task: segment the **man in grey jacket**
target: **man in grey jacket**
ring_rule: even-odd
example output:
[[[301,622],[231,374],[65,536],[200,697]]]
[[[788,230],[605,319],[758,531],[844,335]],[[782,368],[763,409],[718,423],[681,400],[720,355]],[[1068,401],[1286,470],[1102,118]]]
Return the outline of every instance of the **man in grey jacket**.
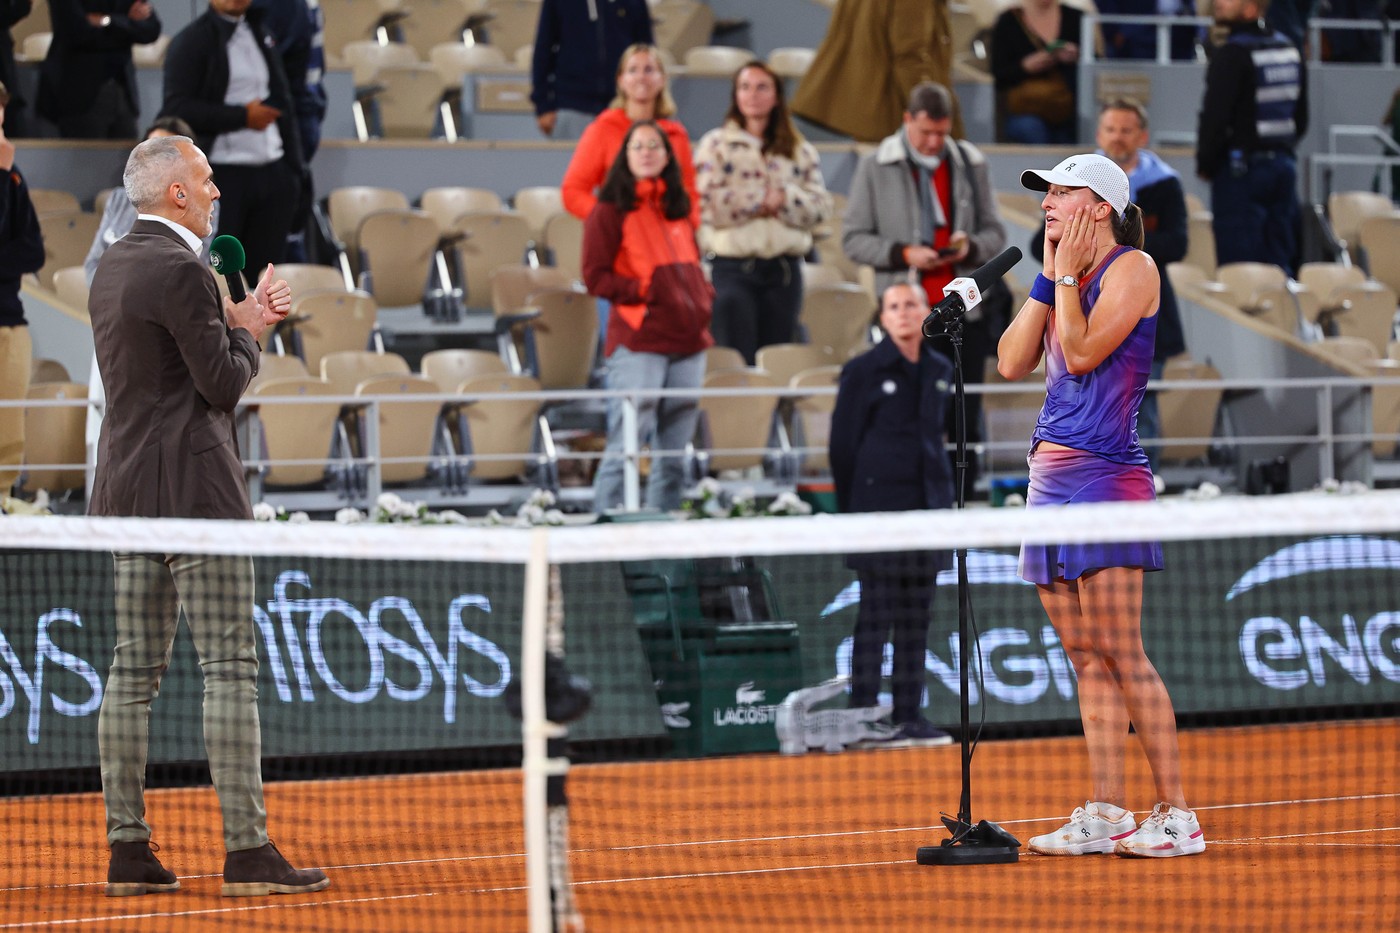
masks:
[[[874,152],[862,158],[854,175],[844,220],[843,249],[852,261],[873,266],[877,293],[899,281],[918,282],[933,301],[941,297],[943,288],[956,276],[967,275],[1004,250],[1007,233],[998,215],[985,157],[972,143],[950,139],[953,107],[952,94],[941,84],[926,81],[913,88],[901,129],[881,142]],[[966,316],[962,354],[965,382],[982,383],[984,362],[997,336],[990,319],[998,306],[991,292],[986,300]],[[967,437],[970,444],[981,440],[981,396],[967,395]],[[975,459],[971,458],[963,489],[970,495],[976,478]],[[945,337],[933,340],[933,349],[952,359],[951,345]]]

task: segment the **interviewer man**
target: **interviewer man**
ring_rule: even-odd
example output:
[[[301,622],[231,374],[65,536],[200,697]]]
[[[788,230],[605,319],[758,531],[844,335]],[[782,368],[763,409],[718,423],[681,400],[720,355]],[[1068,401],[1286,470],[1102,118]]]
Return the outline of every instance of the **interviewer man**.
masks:
[[[268,266],[254,293],[238,303],[219,297],[214,278],[197,256],[219,194],[206,156],[185,136],[148,139],[133,149],[124,174],[125,190],[140,214],[130,233],[106,250],[91,283],[89,306],[100,373],[108,394],[90,515],[249,520],[251,512],[234,433],[234,409],[259,365],[258,337],[290,308],[290,288]],[[203,722],[210,771],[222,811],[226,852],[222,894],[236,896],[319,891],[330,883],[321,870],[292,868],[268,840],[261,774],[253,616],[253,570],[250,558],[166,553],[115,553],[116,648],[99,716],[99,747],[110,857],[106,894],[118,896],[174,891],[180,881],[158,861],[150,846],[151,828],[145,819],[144,780],[148,749],[150,705],[168,661],[182,608],[198,653],[204,677]]]

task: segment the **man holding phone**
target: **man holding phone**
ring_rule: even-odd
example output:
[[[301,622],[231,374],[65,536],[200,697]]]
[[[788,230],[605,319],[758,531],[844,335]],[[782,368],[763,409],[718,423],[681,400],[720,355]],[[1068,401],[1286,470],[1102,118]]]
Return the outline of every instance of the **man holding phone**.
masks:
[[[998,215],[985,157],[972,143],[951,139],[953,96],[944,85],[926,81],[913,88],[901,129],[881,142],[876,151],[862,158],[854,175],[844,220],[843,249],[852,261],[874,266],[877,294],[899,281],[917,282],[935,302],[953,277],[969,274],[1002,251],[1006,242],[1006,230]],[[1010,297],[991,294],[966,317],[962,355],[966,383],[981,383],[985,359],[1003,327]],[[967,437],[970,443],[980,442],[980,394],[967,396]],[[951,347],[947,339],[936,339],[932,348],[951,359]],[[975,462],[968,468],[965,492],[970,496],[976,477]]]

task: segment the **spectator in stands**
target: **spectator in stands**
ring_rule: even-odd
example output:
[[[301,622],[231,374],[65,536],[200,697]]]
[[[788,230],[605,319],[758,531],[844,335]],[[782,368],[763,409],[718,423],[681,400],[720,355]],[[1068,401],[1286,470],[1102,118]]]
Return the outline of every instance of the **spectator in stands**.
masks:
[[[1396,143],[1400,145],[1400,87],[1398,87],[1391,100],[1381,121],[1385,130]],[[1395,166],[1390,169],[1391,187],[1391,196],[1393,201],[1400,202],[1400,166]]]
[[[812,229],[830,216],[832,200],[825,188],[815,147],[804,139],[793,124],[787,108],[781,79],[764,63],[753,60],[735,73],[730,105],[724,125],[704,135],[696,150],[697,178],[704,222],[710,230],[711,277],[715,290],[713,331],[716,342],[740,351],[751,366],[760,347],[794,341],[802,296],[801,263],[813,246]]]
[[[259,338],[291,309],[291,289],[268,269],[244,301],[222,300],[195,248],[212,229],[211,204],[220,197],[208,161],[187,137],[143,140],[132,152],[123,175],[127,193],[141,214],[131,232],[106,253],[93,280],[89,301],[94,343],[109,396],[99,471],[89,506],[90,515],[167,518],[252,519],[234,427],[234,408],[259,367]],[[110,857],[105,894],[133,896],[177,890],[181,882],[153,853],[144,797],[151,711],[182,615],[199,656],[204,682],[204,743],[223,818],[223,896],[310,893],[330,885],[324,871],[293,868],[268,838],[260,759],[261,734],[257,701],[258,658],[250,603],[255,596],[252,560],[157,552],[114,552],[115,650],[102,698],[97,733]]]
[[[691,204],[697,227],[699,222],[699,200],[695,190],[695,173],[688,133],[682,124],[672,118],[677,110],[668,89],[665,68],[655,47],[648,44],[635,44],[624,51],[619,63],[616,76],[616,94],[609,107],[587,126],[574,151],[561,184],[561,192],[565,209],[586,221],[598,200],[595,193],[619,155],[624,137],[637,121],[652,121],[664,131],[679,163],[682,182]]]
[[[1268,29],[1281,33],[1297,48],[1303,49],[1307,40],[1307,22],[1316,15],[1320,0],[1270,0],[1264,10]],[[1210,12],[1210,6],[1207,6],[1206,12]]]
[[[24,178],[15,164],[15,145],[0,129],[0,168],[5,174],[0,190],[0,400],[17,400],[26,398],[32,364],[32,344],[19,294],[23,275],[36,272],[44,265],[45,255],[37,216]],[[7,495],[17,478],[23,458],[24,438],[23,408],[0,406],[0,496]],[[0,83],[0,127],[9,98],[8,89]]]
[[[130,139],[136,137],[139,106],[131,46],[152,43],[161,35],[161,23],[152,5],[146,0],[49,0],[54,39],[40,68],[37,113],[56,124],[61,137],[84,139]]]
[[[32,10],[33,0],[0,0],[0,83],[7,88],[18,88],[14,57],[14,46],[11,28],[29,15]],[[5,109],[3,132],[8,138],[24,138],[28,129],[24,117],[25,102],[16,94],[11,97],[9,104]]]
[[[1261,21],[1262,0],[1214,0],[1214,18],[1228,29],[1225,41],[1211,53],[1198,125],[1196,163],[1198,176],[1211,182],[1213,225],[1218,263],[1253,261],[1276,264],[1291,274],[1295,267],[1300,218],[1294,146],[1306,131],[1308,119],[1307,81],[1301,54],[1282,34],[1269,31]],[[1254,64],[1261,53],[1267,53],[1267,66]]]
[[[237,237],[243,245],[249,270],[259,270],[284,259],[287,237],[302,205],[303,177],[306,170],[289,85],[273,41],[262,28],[260,15],[249,10],[251,0],[211,0],[209,9],[175,36],[167,53],[164,70],[164,100],[161,116],[179,116],[195,129],[197,140],[217,172],[223,196],[217,234]]]
[[[1025,0],[1001,13],[992,30],[991,65],[997,97],[1002,140],[1029,144],[1070,144],[1077,140],[1077,67],[1083,15],[1080,10],[1061,4],[1059,0]]]
[[[1321,59],[1330,62],[1380,62],[1383,31],[1375,28],[1351,29],[1334,27],[1321,30]],[[1373,27],[1379,25],[1382,17],[1382,0],[1322,0],[1317,12],[1321,18],[1342,20],[1348,19],[1357,21],[1358,25]]]
[[[883,140],[875,151],[859,160],[851,186],[843,230],[843,247],[850,260],[875,267],[875,286],[881,291],[898,281],[917,281],[928,295],[942,297],[943,289],[956,275],[967,275],[1002,251],[1007,241],[983,154],[971,143],[951,139],[952,96],[946,87],[930,82],[916,86],[910,97],[901,130]],[[1009,292],[1002,287],[989,291],[982,304],[969,312],[965,323],[962,356],[965,380],[970,384],[982,382],[984,362],[1001,328],[1010,301]],[[980,442],[980,394],[967,396],[967,436],[970,443]],[[970,496],[977,472],[974,460],[967,472],[965,492]],[[951,346],[940,338],[934,348],[951,358]]]
[[[933,81],[951,87],[953,56],[951,23],[948,0],[839,0],[831,15],[828,28],[809,69],[793,96],[793,112],[810,122],[867,143],[880,140],[898,128],[909,93],[921,82]],[[954,101],[953,136],[964,137],[961,118]]]
[[[1157,56],[1156,25],[1101,22],[1100,31],[1104,41],[1105,54],[1111,58],[1155,60]],[[1166,16],[1195,16],[1193,0],[1096,0],[1095,5],[1101,15]],[[1177,61],[1190,61],[1195,59],[1195,26],[1172,26],[1169,32],[1170,58]]]
[[[699,388],[704,377],[704,350],[713,343],[708,327],[713,294],[700,266],[689,191],[682,181],[680,156],[673,150],[667,131],[655,121],[645,120],[628,129],[585,225],[581,269],[590,293],[611,301],[604,351],[607,361],[606,388],[642,392],[637,401],[638,444],[651,446],[653,458],[644,501],[649,508],[667,511],[679,508],[683,489],[683,462],[679,452],[693,439],[698,416],[697,399],[648,396],[650,390]],[[623,403],[609,398],[607,448],[594,481],[594,510],[600,513],[623,505],[624,451]]]
[[[636,44],[651,44],[654,40],[649,6],[646,0],[543,0],[533,49],[531,98],[542,134],[557,139],[577,139],[592,120],[608,106],[615,93],[614,77],[624,50]]]
[[[926,346],[921,329],[930,305],[921,285],[898,281],[883,290],[878,321],[885,338],[843,367],[831,423],[829,457],[840,512],[879,512],[950,508],[955,500],[953,468],[947,451],[945,412],[953,373],[949,361]],[[892,685],[893,705],[890,740],[932,745],[951,743],[951,736],[933,726],[921,713],[930,612],[938,573],[952,566],[951,553],[946,550],[850,555],[845,563],[857,573],[860,585],[859,610],[853,637],[850,673],[850,707],[877,706],[886,640],[893,645]]]
[[[1139,207],[1143,220],[1145,250],[1160,271],[1161,294],[1150,379],[1161,380],[1166,360],[1186,351],[1181,321],[1171,282],[1165,271],[1169,263],[1183,260],[1188,250],[1188,212],[1180,178],[1173,168],[1146,147],[1149,135],[1148,113],[1141,103],[1131,98],[1112,98],[1100,110],[1096,136],[1099,154],[1108,157],[1124,171],[1129,181],[1129,200]],[[1138,412],[1137,431],[1140,442],[1161,437],[1156,392],[1146,392]],[[1030,246],[1036,260],[1043,260],[1044,223]],[[1145,447],[1154,475],[1158,469],[1160,450],[1154,445]]]
[[[319,147],[322,127],[327,110],[327,97],[323,82],[325,62],[323,45],[324,21],[319,0],[254,0],[251,10],[262,11],[264,29],[273,37],[287,77],[300,138],[303,161],[309,170],[303,172],[300,203],[287,241],[285,262],[306,262],[305,230],[311,219],[311,207],[315,199],[312,176],[309,167]]]

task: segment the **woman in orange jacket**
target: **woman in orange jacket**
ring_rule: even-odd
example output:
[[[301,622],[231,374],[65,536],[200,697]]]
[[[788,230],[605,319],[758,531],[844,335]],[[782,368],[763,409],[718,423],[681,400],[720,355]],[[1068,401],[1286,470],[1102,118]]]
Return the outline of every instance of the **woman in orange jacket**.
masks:
[[[652,466],[645,499],[646,507],[663,510],[678,509],[683,489],[683,463],[680,454],[694,435],[698,414],[697,399],[648,395],[652,390],[698,388],[704,376],[704,350],[713,343],[709,329],[713,293],[700,266],[692,213],[693,200],[682,181],[680,160],[662,126],[646,120],[629,129],[585,225],[581,268],[589,292],[613,303],[606,331],[607,389],[636,391],[638,446],[651,444]],[[608,436],[605,454],[594,481],[595,510],[601,512],[623,505],[624,456],[623,399],[608,401]]]

